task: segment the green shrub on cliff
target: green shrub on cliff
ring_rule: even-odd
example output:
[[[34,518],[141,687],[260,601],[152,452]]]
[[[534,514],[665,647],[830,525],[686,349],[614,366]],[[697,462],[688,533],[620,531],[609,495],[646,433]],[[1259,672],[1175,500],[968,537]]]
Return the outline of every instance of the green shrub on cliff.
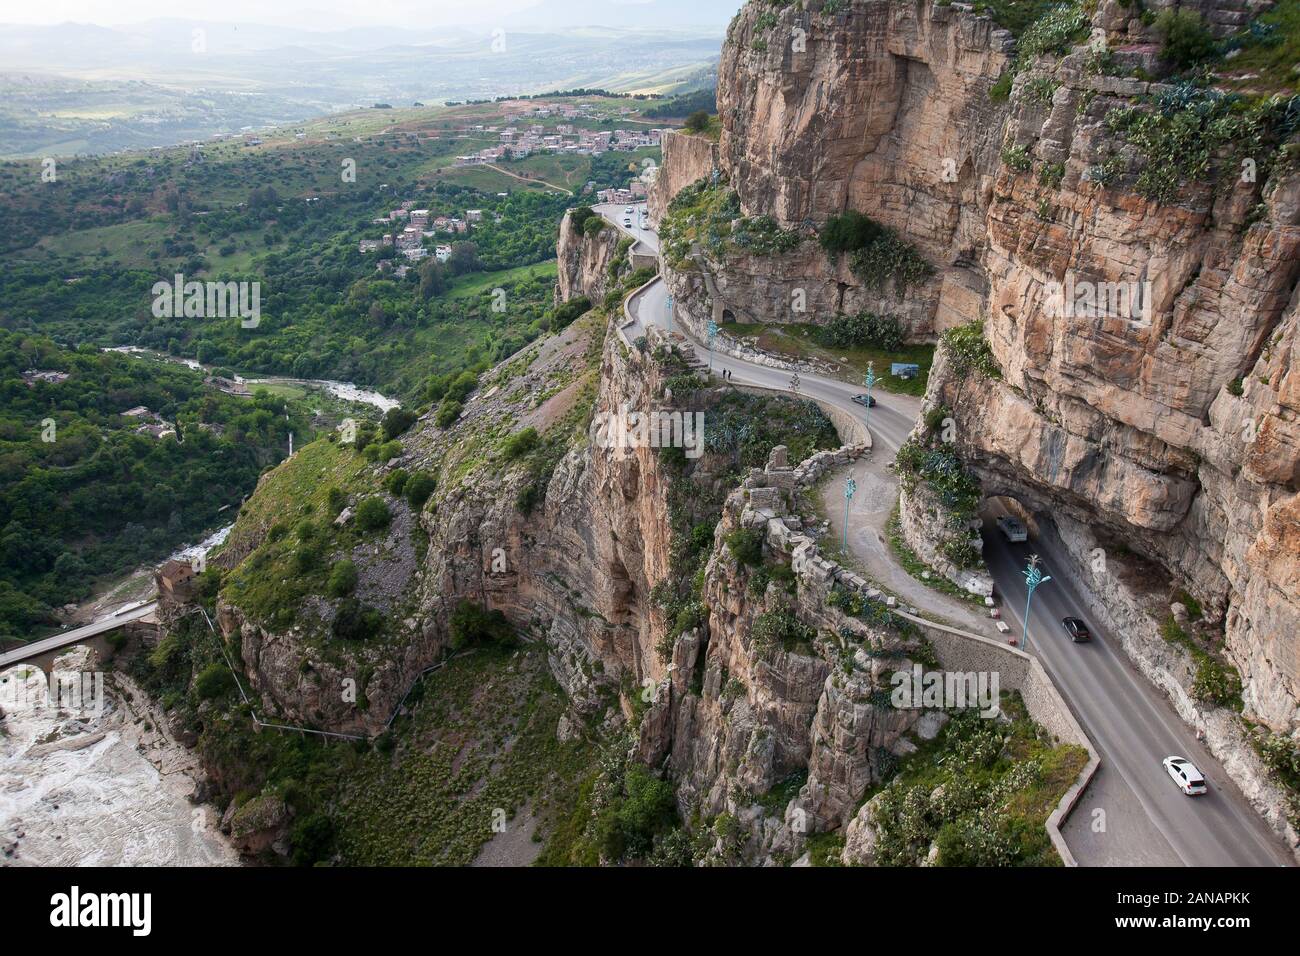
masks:
[[[811,644],[816,636],[816,629],[800,621],[789,609],[778,609],[759,614],[753,621],[751,633],[755,647],[760,654],[765,654],[778,647],[788,652],[806,654],[811,652]]]
[[[387,526],[390,520],[390,514],[387,504],[379,497],[367,497],[359,503],[356,510],[355,519],[358,527],[364,531],[373,531]]]
[[[879,238],[884,228],[866,215],[851,209],[840,215],[829,218],[819,232],[819,240],[824,250],[833,255],[845,252],[851,252],[864,247]]]
[[[909,244],[889,229],[886,234],[866,247],[853,253],[850,263],[851,270],[870,289],[881,290],[892,283],[895,293],[901,297],[912,286],[922,282],[934,273],[933,267]]]
[[[494,644],[503,646],[513,644],[515,640],[513,628],[500,610],[489,610],[468,600],[462,600],[457,606],[449,622],[450,645],[453,650],[458,650],[474,644]]]
[[[892,316],[881,316],[866,312],[860,312],[854,315],[838,314],[826,325],[819,328],[818,339],[822,344],[832,348],[868,347],[893,352],[901,348],[903,344],[903,328],[898,319]]]
[[[1161,56],[1177,69],[1184,69],[1209,58],[1215,53],[1217,45],[1215,39],[1206,26],[1200,14],[1192,10],[1165,9],[1158,14],[1155,25],[1156,30],[1162,41]]]
[[[732,554],[741,564],[755,567],[762,564],[762,552],[763,536],[762,532],[756,529],[740,528],[728,534],[725,540],[728,548]]]
[[[1250,99],[1184,83],[1167,89],[1149,106],[1119,107],[1106,114],[1106,129],[1136,147],[1144,161],[1133,188],[1142,196],[1166,205],[1175,200],[1187,182],[1213,182],[1240,173],[1244,159],[1252,162],[1257,181],[1264,182],[1282,147],[1300,126],[1300,97]]]
[[[572,230],[580,234],[584,232],[584,228],[588,220],[593,216],[597,215],[591,206],[584,205],[573,209],[569,214],[569,225]]]
[[[686,130],[693,133],[701,133],[708,129],[710,118],[710,114],[705,110],[701,109],[693,112],[686,118],[684,125]]]
[[[1071,43],[1081,41],[1086,34],[1090,17],[1081,4],[1075,3],[1052,7],[1034,21],[1017,40],[1015,67],[1017,71],[1029,65],[1037,56],[1067,52]]]
[[[1060,866],[1060,861],[1045,830],[1046,820],[1088,759],[1082,747],[1046,743],[1039,729],[1026,715],[1017,695],[1004,695],[1002,706],[1012,723],[981,719],[975,710],[954,711],[939,737],[902,762],[897,774],[877,796],[872,817],[876,831],[875,864],[886,866],[922,865],[932,845],[938,845],[938,866]]]
[[[694,247],[698,245],[702,251],[721,254],[727,251],[742,251],[757,255],[767,255],[789,251],[803,240],[796,231],[784,229],[770,216],[743,217],[738,196],[723,183],[714,183],[711,177],[703,177],[679,191],[670,204],[659,230],[661,250],[669,262],[680,267],[688,262]]]
[[[419,472],[412,476],[407,482],[404,489],[405,495],[412,510],[417,512],[421,510],[428,499],[436,489],[436,480],[425,472]]]
[[[857,211],[849,210],[843,214],[829,219],[819,232],[819,239],[824,250],[833,258],[844,253],[850,254],[850,269],[869,288],[879,290],[892,283],[895,292],[901,297],[909,287],[927,279],[934,271],[913,246],[904,240],[892,229]]]
[[[354,562],[345,559],[336,563],[331,571],[327,586],[327,590],[330,595],[336,597],[345,597],[353,592],[357,585],[358,573]]]
[[[954,372],[960,378],[974,372],[991,378],[1000,378],[1000,370],[984,335],[984,322],[977,319],[945,331],[940,340],[946,356]]]

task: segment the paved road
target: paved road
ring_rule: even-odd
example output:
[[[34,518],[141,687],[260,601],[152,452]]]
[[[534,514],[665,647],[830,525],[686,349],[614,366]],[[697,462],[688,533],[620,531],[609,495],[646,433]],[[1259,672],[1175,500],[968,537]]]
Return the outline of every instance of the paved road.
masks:
[[[1030,651],[1037,654],[1100,751],[1102,765],[1063,832],[1072,850],[1083,865],[1162,865],[1227,866],[1294,865],[1294,858],[1255,812],[1219,764],[1178,717],[1166,699],[1133,668],[1114,639],[1100,632],[1090,644],[1074,645],[1062,636],[1059,622],[1064,615],[1090,619],[1067,581],[1067,565],[1036,542],[1013,546],[992,526],[992,517],[984,531],[986,559],[1004,602],[1003,613],[1015,631],[1021,626],[1025,589],[1019,571],[1034,548],[1058,576],[1035,593]],[[870,430],[878,451],[896,451],[910,432],[919,409],[915,399],[875,391],[879,404],[870,411]],[[669,316],[666,287],[661,280],[650,284],[628,304],[635,323],[628,331],[633,338],[651,324],[690,334]],[[790,390],[792,374],[716,353],[711,358],[713,369],[730,371],[735,382]],[[838,380],[800,373],[800,394],[833,404],[862,420],[866,411],[850,399],[862,389]],[[1160,761],[1174,753],[1192,759],[1207,777],[1211,793],[1198,798],[1186,797],[1172,784]],[[646,230],[622,228],[623,208],[608,207],[614,214],[606,216],[622,231],[642,237]],[[706,347],[694,341],[699,358],[710,361]]]
[[[73,644],[85,639],[120,627],[127,623],[144,618],[156,610],[157,602],[153,601],[127,612],[102,618],[90,624],[42,639],[0,655],[0,668],[4,668],[28,658],[36,654]]]
[[[1040,659],[1101,753],[1102,767],[1064,830],[1068,842],[1082,863],[1097,865],[1135,865],[1245,866],[1294,865],[1294,859],[1257,814],[1219,764],[1195,738],[1160,691],[1137,672],[1114,637],[1100,629],[1070,583],[1067,562],[1040,539],[1013,545],[996,529],[992,512],[984,526],[985,558],[1004,602],[1003,612],[1016,634],[1022,626],[1026,591],[1021,571],[1031,553],[1038,553],[1053,580],[1034,591],[1029,648]],[[1206,775],[1210,792],[1198,798],[1187,797],[1175,787],[1160,762],[1168,755],[1186,756]],[[1068,615],[1085,619],[1095,634],[1090,643],[1073,644],[1065,635],[1060,620]],[[1105,810],[1106,832],[1092,832],[1093,810]]]
[[[920,404],[911,396],[896,396],[877,388],[872,391],[878,403],[869,413],[869,427],[878,451],[896,452],[912,429]],[[832,404],[861,421],[867,420],[867,410],[851,401],[852,397],[863,392],[863,388],[836,379],[800,372],[799,395]],[[712,367],[716,372],[729,371],[733,382],[790,391],[791,371],[750,364],[743,360],[716,352],[711,357]],[[643,333],[646,325],[669,329],[666,286],[661,280],[653,283],[633,299],[628,308],[635,318],[635,326],[628,330],[631,338]],[[698,357],[707,364],[711,358],[705,345],[693,340],[679,321],[671,320],[671,329],[684,334],[694,343]]]
[[[646,248],[633,250],[657,256],[659,249],[659,243],[657,232],[649,228],[642,228],[640,224],[646,208],[645,201],[631,204],[633,210],[631,214],[624,213],[629,204],[616,204],[610,203],[598,204],[591,207],[599,214],[622,232],[637,239]],[[626,217],[631,219],[632,227],[628,228],[621,225]]]

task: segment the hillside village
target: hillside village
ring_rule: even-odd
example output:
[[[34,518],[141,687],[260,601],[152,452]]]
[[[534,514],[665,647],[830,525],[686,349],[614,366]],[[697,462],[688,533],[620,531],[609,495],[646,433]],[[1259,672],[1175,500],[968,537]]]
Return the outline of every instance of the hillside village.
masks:
[[[632,129],[596,130],[575,127],[570,124],[559,124],[549,133],[544,125],[534,124],[522,130],[509,126],[502,128],[491,126],[474,128],[487,134],[498,133],[500,140],[499,144],[481,149],[475,153],[457,156],[456,166],[480,165],[507,159],[523,159],[540,152],[597,156],[610,151],[632,151],[642,148],[656,148],[660,146],[663,129],[636,130]]]
[[[372,224],[393,227],[378,239],[361,239],[357,247],[361,253],[374,252],[390,245],[411,262],[427,258],[429,251],[424,244],[424,239],[436,237],[439,233],[449,236],[465,234],[473,223],[482,221],[483,211],[479,209],[466,210],[463,217],[450,215],[435,215],[428,209],[414,209],[414,201],[406,200],[386,215],[372,220]],[[451,244],[436,244],[433,255],[441,262],[446,262],[451,254]]]

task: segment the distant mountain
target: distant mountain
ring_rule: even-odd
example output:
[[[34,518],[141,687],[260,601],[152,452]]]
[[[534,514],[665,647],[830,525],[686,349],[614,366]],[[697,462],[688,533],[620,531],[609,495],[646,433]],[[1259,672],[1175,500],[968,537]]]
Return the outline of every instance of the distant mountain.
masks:
[[[684,22],[721,8],[706,0],[700,13],[688,14],[685,0],[648,0],[644,3],[612,3],[598,9],[627,13],[626,22],[532,29],[511,17],[503,37],[486,28],[403,29],[384,27],[322,32],[289,27],[159,19],[115,28],[66,23],[55,26],[0,26],[0,155],[62,155],[173,143],[253,126],[296,121],[334,111],[385,102],[397,105],[508,96],[574,88],[683,91],[711,84],[723,28]],[[562,18],[594,7],[576,0],[545,0],[533,13]],[[671,15],[684,23],[662,22]]]
[[[583,26],[596,25],[626,28],[651,28],[665,30],[700,28],[711,28],[720,34],[745,0],[605,0],[595,3],[590,0],[543,0],[538,6],[511,17],[510,21],[526,26]]]

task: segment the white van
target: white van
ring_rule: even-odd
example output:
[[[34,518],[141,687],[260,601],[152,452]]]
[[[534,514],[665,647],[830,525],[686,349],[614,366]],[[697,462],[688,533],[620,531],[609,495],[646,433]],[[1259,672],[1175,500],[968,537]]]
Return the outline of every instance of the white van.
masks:
[[[997,519],[997,525],[1007,540],[1014,543],[1027,541],[1027,532],[1025,526],[1017,519],[1011,516],[1002,516]]]

